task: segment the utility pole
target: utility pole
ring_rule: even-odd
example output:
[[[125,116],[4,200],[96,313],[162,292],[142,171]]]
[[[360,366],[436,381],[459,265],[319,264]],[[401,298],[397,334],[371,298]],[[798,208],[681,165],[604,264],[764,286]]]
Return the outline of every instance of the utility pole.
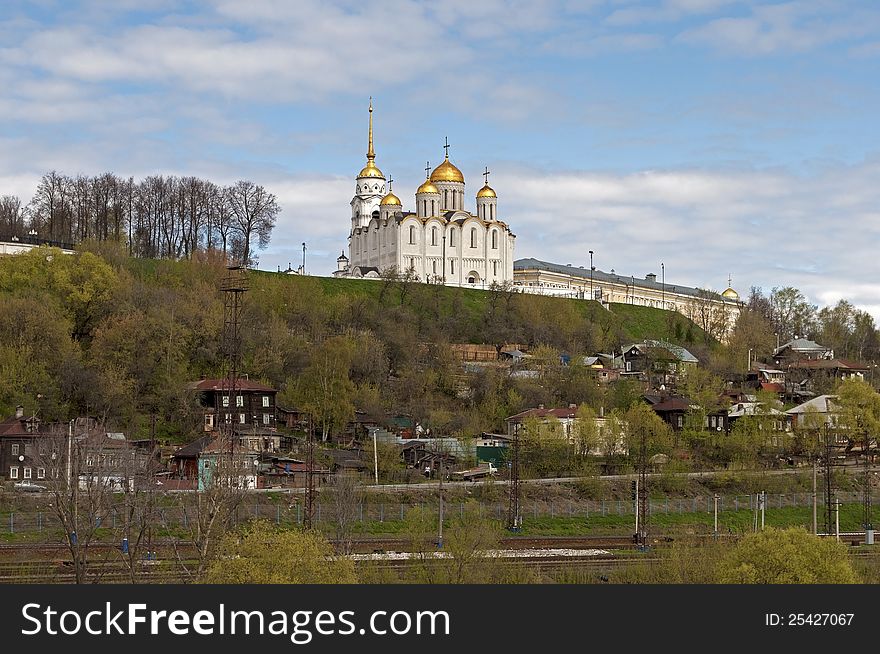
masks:
[[[511,531],[519,531],[521,525],[520,512],[519,481],[519,435],[520,427],[518,424],[514,429],[512,449],[512,457],[510,463],[509,496],[509,505],[508,512],[507,529]]]
[[[444,510],[443,485],[443,478],[444,474],[443,465],[443,455],[441,452],[439,471],[440,476],[439,483],[439,517],[438,540],[438,549],[442,549],[443,545],[443,532]]]
[[[834,504],[835,512],[835,536],[837,541],[840,542],[839,512],[840,508],[840,503],[839,499],[835,498]]]
[[[595,269],[593,265],[593,257],[594,251],[589,249],[590,261],[590,300],[594,300],[593,281],[593,272]]]
[[[818,535],[817,518],[817,507],[818,503],[817,484],[817,474],[818,464],[817,459],[814,458],[813,463],[813,481],[812,504],[812,532],[814,535]]]
[[[766,498],[766,491],[761,491],[761,530],[763,531],[765,527],[765,520]]]
[[[378,466],[377,443],[377,429],[374,429],[373,432],[374,458],[374,464],[375,484],[377,485],[379,484],[378,473]]]
[[[718,505],[719,497],[717,493],[713,495],[714,505],[714,540],[717,541],[718,539]]]
[[[665,263],[661,262],[661,308],[665,309]]]
[[[638,541],[639,529],[639,515],[638,492],[639,486],[637,477],[636,479],[632,481],[632,489],[631,498],[634,503],[635,528],[634,537],[637,542]]]
[[[645,435],[642,433],[639,449],[638,496],[638,508],[639,530],[637,533],[638,544],[641,549],[647,548],[648,506],[647,465],[647,445]]]
[[[835,492],[833,478],[832,445],[830,431],[827,424],[824,427],[825,448],[824,465],[823,469],[825,486],[824,490],[825,512],[824,526],[826,535],[830,535],[833,529]]]
[[[306,242],[303,242],[302,245],[303,253],[302,274],[306,276],[306,248],[307,250]]]
[[[867,429],[865,429],[864,450],[864,494],[863,499],[864,511],[865,545],[873,545],[872,507],[871,488],[870,453],[870,436]]]
[[[312,529],[313,523],[315,505],[314,468],[314,442],[312,418],[309,415],[306,448],[306,477],[305,504],[303,524],[306,529]]]

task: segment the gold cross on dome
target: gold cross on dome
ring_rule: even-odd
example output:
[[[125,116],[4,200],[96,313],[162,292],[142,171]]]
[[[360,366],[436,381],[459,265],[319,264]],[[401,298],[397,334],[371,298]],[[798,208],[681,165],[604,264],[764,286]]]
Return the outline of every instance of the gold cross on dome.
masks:
[[[426,161],[426,169],[425,167],[426,175],[426,179],[429,178],[430,170],[430,165],[429,161]]]
[[[445,143],[444,147],[445,151],[445,156],[448,160],[448,150],[450,146],[448,142],[448,137],[445,137]]]
[[[491,173],[486,166],[483,174],[485,182],[485,185],[488,186],[488,177]]]

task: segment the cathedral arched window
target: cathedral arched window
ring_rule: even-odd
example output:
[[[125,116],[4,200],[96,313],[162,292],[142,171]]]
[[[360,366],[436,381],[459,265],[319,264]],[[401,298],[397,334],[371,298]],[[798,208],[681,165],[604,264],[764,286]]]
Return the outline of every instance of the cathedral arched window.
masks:
[[[444,206],[448,208],[449,208],[448,190],[444,190]]]
[[[455,262],[454,259],[451,259],[450,262],[450,273],[454,275],[455,273],[455,269],[454,271],[455,266]]]
[[[372,216],[372,218],[378,220],[379,218],[379,211],[373,211]]]
[[[455,235],[456,231],[453,227],[449,232],[450,240],[450,245],[451,247],[455,246]]]
[[[497,266],[498,262],[497,261],[493,261],[493,275],[497,275]]]
[[[470,247],[472,248],[476,248],[477,246],[477,232],[476,228],[472,228],[471,231],[471,236],[470,241],[471,239]]]
[[[491,243],[492,249],[496,249],[498,248],[497,237],[498,233],[497,230],[492,230],[491,235]]]
[[[415,238],[415,226],[410,225],[409,230],[409,244],[413,245],[416,243]]]
[[[436,215],[435,206],[435,201],[433,200],[431,200],[431,216]]]
[[[423,203],[423,213],[424,215],[428,215],[427,212],[427,200],[424,200]]]
[[[433,260],[432,263],[432,272],[435,276],[437,273],[437,264],[436,260]]]
[[[437,243],[437,229],[436,227],[432,227],[431,234],[431,245],[436,247]]]

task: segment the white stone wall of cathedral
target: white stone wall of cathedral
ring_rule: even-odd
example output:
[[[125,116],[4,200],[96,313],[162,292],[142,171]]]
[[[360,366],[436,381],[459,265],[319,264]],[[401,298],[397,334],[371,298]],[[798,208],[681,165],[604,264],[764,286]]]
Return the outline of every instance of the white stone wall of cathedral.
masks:
[[[492,221],[496,220],[496,206],[497,198],[484,198],[476,198],[477,216],[486,221]]]
[[[439,215],[440,202],[441,194],[437,193],[420,193],[416,195],[416,212],[419,217],[426,217],[435,215]]]
[[[464,197],[465,185],[460,182],[438,181],[440,182],[434,182],[434,186],[438,189],[440,196],[440,210],[464,210]]]

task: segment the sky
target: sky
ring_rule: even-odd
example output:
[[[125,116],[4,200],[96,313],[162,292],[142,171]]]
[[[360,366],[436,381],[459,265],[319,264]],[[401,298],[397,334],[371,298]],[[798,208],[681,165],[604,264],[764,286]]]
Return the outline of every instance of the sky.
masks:
[[[365,162],[369,97],[373,96],[376,160],[409,210],[427,163],[440,164],[448,137],[451,158],[465,175],[471,210],[486,165],[498,197],[498,214],[516,233],[515,256],[588,266],[590,249],[598,269],[641,277],[664,268],[667,283],[723,290],[729,281],[745,297],[750,287],[797,287],[821,307],[845,297],[880,321],[880,84],[880,3],[870,0],[532,0],[242,1],[88,0],[59,2],[3,0],[0,17],[0,192],[29,200],[42,173],[201,176],[222,184],[249,178],[276,194],[282,209],[269,247],[260,253],[260,269],[299,266],[306,241],[308,273],[329,275],[347,242],[355,176]]]

